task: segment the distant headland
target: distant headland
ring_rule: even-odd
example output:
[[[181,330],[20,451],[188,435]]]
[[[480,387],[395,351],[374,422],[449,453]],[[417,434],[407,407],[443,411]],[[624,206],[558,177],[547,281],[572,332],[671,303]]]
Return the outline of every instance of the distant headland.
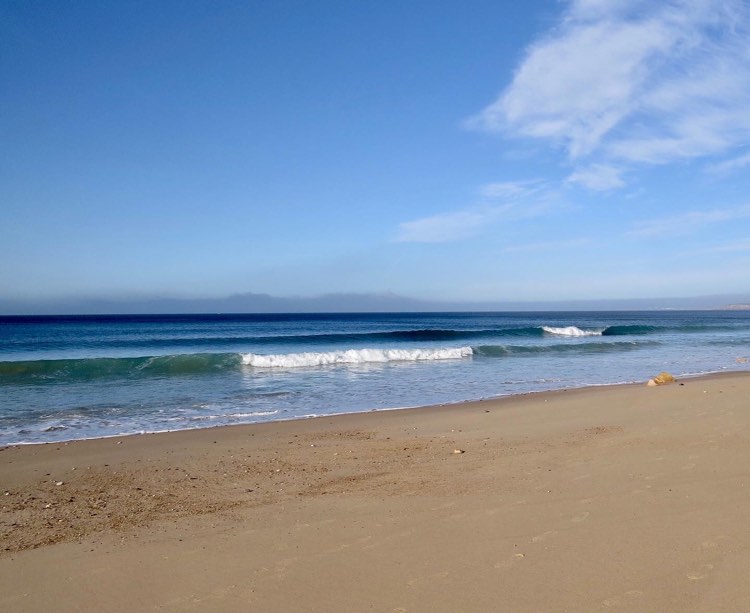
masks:
[[[282,297],[259,293],[247,292],[218,298],[128,297],[75,297],[26,300],[0,299],[0,315],[62,315],[81,314],[100,315],[123,314],[288,313],[402,312],[577,311],[645,311],[668,310],[750,310],[750,292],[744,293],[690,297],[549,300],[545,301],[514,300],[481,301],[459,300],[433,300],[408,297],[389,292],[375,293],[337,293],[314,296],[300,296]]]

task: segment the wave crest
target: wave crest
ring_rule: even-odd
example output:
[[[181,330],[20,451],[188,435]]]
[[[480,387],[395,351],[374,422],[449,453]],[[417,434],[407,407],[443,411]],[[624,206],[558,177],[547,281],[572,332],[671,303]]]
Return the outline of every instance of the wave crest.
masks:
[[[545,345],[483,345],[474,348],[474,355],[491,358],[502,357],[541,357],[551,354],[569,355],[605,353],[637,350],[647,347],[656,346],[661,343],[653,341],[627,341],[611,342],[589,341],[590,342],[572,343],[563,342]]]
[[[585,330],[574,326],[560,327],[542,326],[542,330],[546,333],[558,336],[580,337],[597,336],[602,336],[602,330]]]
[[[107,358],[79,358],[10,362],[0,361],[0,383],[51,382],[59,380],[90,380],[104,378],[187,375],[237,368],[241,366],[240,354],[222,354],[202,353],[200,354],[181,354],[158,356]]]
[[[429,349],[355,349],[342,351],[322,352],[313,352],[267,355],[249,353],[242,356],[243,364],[258,368],[294,368],[344,364],[384,363],[398,361],[426,361],[467,358],[473,355],[472,347],[459,347],[457,348]]]

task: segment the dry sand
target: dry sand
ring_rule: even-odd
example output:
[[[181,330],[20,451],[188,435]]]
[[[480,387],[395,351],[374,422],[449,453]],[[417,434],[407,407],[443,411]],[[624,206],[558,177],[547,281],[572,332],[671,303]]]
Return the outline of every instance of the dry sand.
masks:
[[[665,387],[621,386],[539,394],[451,406],[362,414],[259,425],[10,448],[0,450],[0,612],[281,611],[426,611],[748,611],[750,607],[750,379],[749,373],[685,380]]]

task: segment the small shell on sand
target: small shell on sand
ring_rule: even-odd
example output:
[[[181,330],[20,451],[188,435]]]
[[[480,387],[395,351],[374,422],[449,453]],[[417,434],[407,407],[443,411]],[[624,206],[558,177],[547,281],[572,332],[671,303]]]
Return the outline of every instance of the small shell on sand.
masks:
[[[465,453],[465,450],[459,449],[457,448],[453,450],[454,455],[455,454],[461,454]]]

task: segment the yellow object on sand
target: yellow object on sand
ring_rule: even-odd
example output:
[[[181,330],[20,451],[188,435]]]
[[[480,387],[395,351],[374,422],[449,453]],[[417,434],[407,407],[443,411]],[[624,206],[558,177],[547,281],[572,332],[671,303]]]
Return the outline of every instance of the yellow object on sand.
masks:
[[[647,386],[656,386],[669,384],[674,382],[675,378],[670,373],[666,372],[661,372],[660,374],[654,377],[648,381]]]

